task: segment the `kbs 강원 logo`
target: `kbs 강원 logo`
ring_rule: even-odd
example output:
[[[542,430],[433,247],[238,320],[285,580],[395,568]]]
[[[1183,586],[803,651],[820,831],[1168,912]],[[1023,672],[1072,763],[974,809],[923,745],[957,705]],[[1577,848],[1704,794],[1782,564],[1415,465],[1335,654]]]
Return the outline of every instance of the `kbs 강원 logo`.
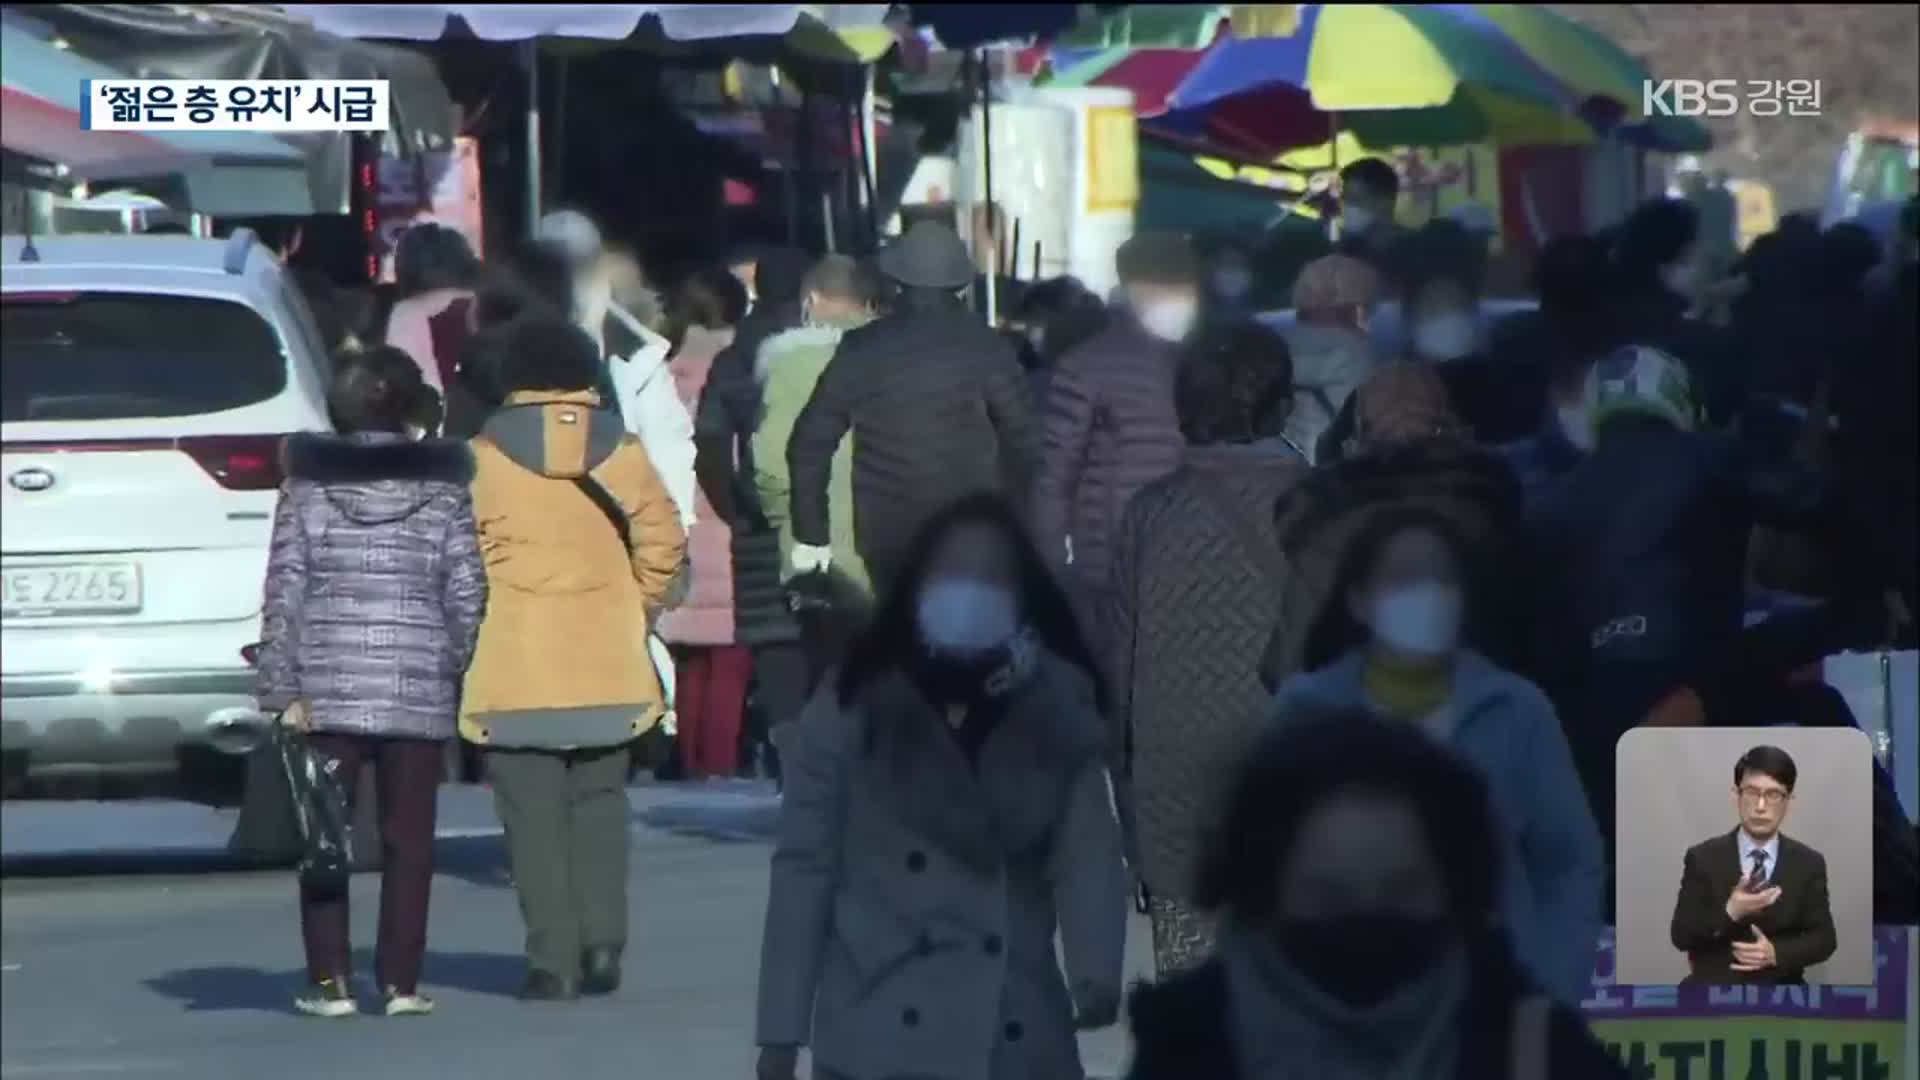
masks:
[[[1756,116],[1818,116],[1820,112],[1820,86],[1818,80],[1663,79],[1642,81],[1642,113],[1649,117],[1729,117],[1739,114],[1744,99],[1749,113]]]

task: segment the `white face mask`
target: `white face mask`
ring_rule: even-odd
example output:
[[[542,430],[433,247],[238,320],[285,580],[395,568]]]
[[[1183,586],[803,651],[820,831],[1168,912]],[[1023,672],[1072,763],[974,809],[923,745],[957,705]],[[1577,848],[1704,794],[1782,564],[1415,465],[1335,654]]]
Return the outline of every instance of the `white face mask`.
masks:
[[[1177,342],[1185,339],[1197,319],[1197,304],[1190,298],[1160,298],[1152,301],[1139,310],[1139,321],[1153,336],[1167,342]]]
[[[1215,272],[1213,282],[1216,293],[1223,298],[1231,300],[1238,300],[1247,296],[1251,288],[1251,274],[1244,270],[1231,269]]]
[[[1341,216],[1342,234],[1348,236],[1366,232],[1377,222],[1372,210],[1359,206],[1348,206],[1343,208]]]
[[[1375,597],[1369,617],[1371,629],[1376,639],[1397,652],[1412,656],[1437,657],[1453,653],[1459,642],[1464,612],[1463,596],[1458,586],[1435,581],[1384,589]]]
[[[1595,440],[1591,410],[1584,406],[1556,407],[1555,413],[1557,426],[1570,445],[1584,452],[1591,451]]]
[[[975,654],[997,647],[1012,638],[1018,627],[1017,604],[1011,591],[1003,587],[965,578],[932,579],[923,588],[917,611],[917,626],[924,645],[936,651],[960,654]]]
[[[1477,335],[1477,329],[1473,320],[1463,312],[1450,312],[1427,317],[1415,323],[1412,338],[1413,346],[1418,355],[1430,361],[1441,362],[1462,358],[1472,352]]]

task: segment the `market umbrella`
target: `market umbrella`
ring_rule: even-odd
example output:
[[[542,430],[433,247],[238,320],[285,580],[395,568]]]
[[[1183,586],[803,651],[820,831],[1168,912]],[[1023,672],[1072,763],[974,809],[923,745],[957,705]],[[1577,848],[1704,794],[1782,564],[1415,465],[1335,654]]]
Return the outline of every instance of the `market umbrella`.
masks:
[[[1272,88],[1304,89],[1313,108],[1338,117],[1339,124],[1372,144],[1439,145],[1491,138],[1510,143],[1542,144],[1590,141],[1594,131],[1577,116],[1578,97],[1488,23],[1435,5],[1302,5],[1292,34],[1223,40],[1208,50],[1168,99],[1171,114],[1203,109],[1250,94],[1277,93]],[[1259,137],[1257,109],[1242,107],[1243,137]],[[1281,127],[1266,143],[1281,143],[1290,134]]]
[[[886,22],[889,4],[806,5],[802,4],[295,4],[281,6],[290,13],[310,21],[317,29],[347,37],[428,40],[465,33],[486,41],[523,41],[542,38],[670,44],[759,37],[780,38],[795,50],[818,58],[871,63],[893,47],[895,32]]]
[[[1630,142],[1672,152],[1700,152],[1712,147],[1711,134],[1691,117],[1645,116],[1641,108],[1642,87],[1651,77],[1646,67],[1602,33],[1541,5],[1486,4],[1446,6],[1467,8],[1497,28],[1529,56],[1582,96],[1591,112],[1593,102],[1606,102],[1617,111],[1615,132]]]

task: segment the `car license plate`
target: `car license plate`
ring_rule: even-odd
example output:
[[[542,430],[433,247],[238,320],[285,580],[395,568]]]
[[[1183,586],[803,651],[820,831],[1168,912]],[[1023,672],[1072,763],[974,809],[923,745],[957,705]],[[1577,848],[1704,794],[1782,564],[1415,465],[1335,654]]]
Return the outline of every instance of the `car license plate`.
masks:
[[[0,609],[5,616],[26,618],[73,615],[122,614],[139,612],[143,601],[139,565],[128,562],[93,562],[25,565],[8,564],[0,568],[0,589],[5,594]]]

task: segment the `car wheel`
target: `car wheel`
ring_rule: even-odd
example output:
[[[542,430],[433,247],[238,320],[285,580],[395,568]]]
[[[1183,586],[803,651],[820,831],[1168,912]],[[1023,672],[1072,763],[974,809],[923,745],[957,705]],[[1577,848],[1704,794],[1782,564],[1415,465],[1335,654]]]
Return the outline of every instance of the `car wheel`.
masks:
[[[266,865],[291,865],[299,859],[301,840],[287,781],[276,749],[268,744],[244,756],[244,793],[234,831],[229,841],[229,850],[240,858]]]
[[[204,746],[181,747],[178,760],[181,791],[185,799],[214,806],[234,806],[242,804],[249,786],[249,757],[223,753]]]

